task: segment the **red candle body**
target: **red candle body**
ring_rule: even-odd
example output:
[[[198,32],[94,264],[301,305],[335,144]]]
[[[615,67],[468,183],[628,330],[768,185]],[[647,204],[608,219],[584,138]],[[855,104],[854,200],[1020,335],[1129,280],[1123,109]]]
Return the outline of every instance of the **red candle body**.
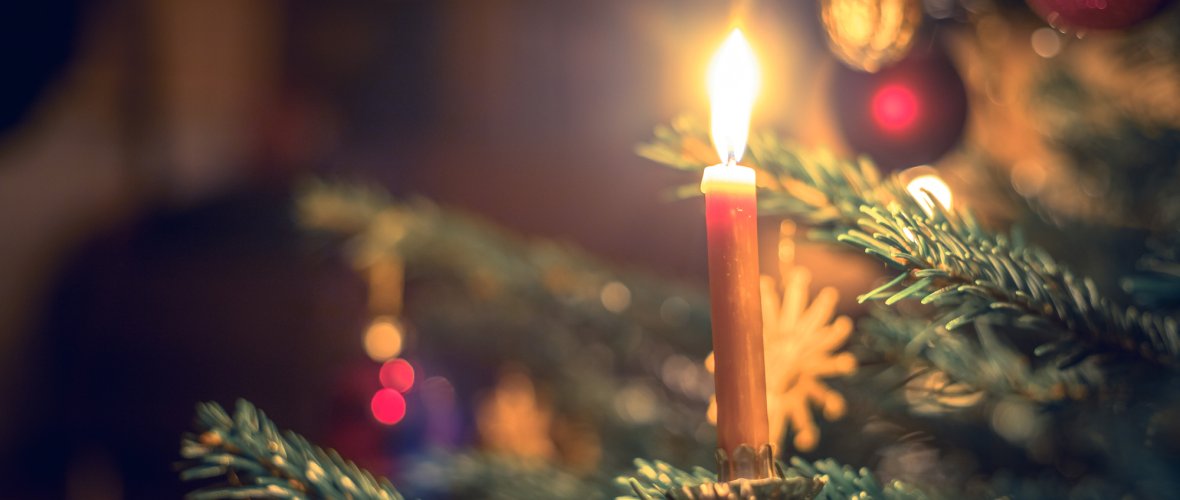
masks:
[[[738,445],[746,444],[756,450],[768,443],[769,426],[767,412],[765,370],[759,277],[756,202],[752,169],[730,165],[709,167],[709,169],[742,169],[746,171],[721,171],[707,172],[701,188],[705,193],[709,267],[717,411],[718,445],[732,458]]]

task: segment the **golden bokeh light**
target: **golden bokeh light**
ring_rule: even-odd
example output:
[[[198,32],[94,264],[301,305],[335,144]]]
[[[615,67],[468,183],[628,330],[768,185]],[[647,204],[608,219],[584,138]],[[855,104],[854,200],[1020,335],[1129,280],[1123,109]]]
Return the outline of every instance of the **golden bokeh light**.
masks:
[[[363,343],[366,354],[375,361],[382,362],[398,356],[402,351],[404,340],[404,330],[400,323],[392,317],[385,316],[374,319],[364,334]]]
[[[1033,32],[1030,38],[1030,42],[1034,52],[1041,57],[1046,59],[1055,57],[1060,53],[1063,47],[1062,39],[1060,35],[1055,29],[1047,27],[1037,29]]]
[[[934,202],[931,197],[945,209],[951,209],[953,200],[953,195],[949,186],[937,175],[928,174],[918,176],[909,181],[906,188],[924,210],[928,216],[934,213]]]
[[[600,295],[600,300],[606,310],[617,314],[621,313],[628,309],[631,303],[631,291],[627,286],[617,281],[612,281],[604,286],[601,290]]]
[[[922,2],[918,0],[821,0],[821,16],[832,52],[852,68],[872,73],[901,59],[909,52],[922,18]]]

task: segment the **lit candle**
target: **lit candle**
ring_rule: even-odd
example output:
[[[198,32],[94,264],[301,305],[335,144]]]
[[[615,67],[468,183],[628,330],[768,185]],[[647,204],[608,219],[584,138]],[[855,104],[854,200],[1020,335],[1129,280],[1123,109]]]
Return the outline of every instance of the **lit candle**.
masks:
[[[717,409],[718,446],[731,458],[720,472],[722,480],[767,477],[769,471],[733,464],[738,447],[746,445],[757,451],[768,443],[768,424],[759,277],[755,184],[754,169],[736,164],[744,152],[752,108],[758,85],[758,69],[752,51],[739,30],[734,30],[712,62],[709,73],[709,87],[712,109],[712,138],[723,163],[705,168],[701,188],[705,196]]]

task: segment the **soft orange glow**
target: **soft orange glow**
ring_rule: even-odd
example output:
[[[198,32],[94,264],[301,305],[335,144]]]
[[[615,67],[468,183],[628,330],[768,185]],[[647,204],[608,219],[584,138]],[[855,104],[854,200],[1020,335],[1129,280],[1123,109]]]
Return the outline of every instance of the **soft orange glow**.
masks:
[[[377,317],[370,325],[364,335],[363,342],[365,351],[373,361],[381,362],[395,357],[400,354],[403,347],[403,340],[404,332],[397,320],[390,317]]]
[[[905,56],[914,42],[915,34],[922,20],[922,3],[908,0],[821,0],[821,16],[832,52],[852,68],[874,73]]]
[[[531,378],[519,371],[511,370],[503,375],[491,394],[484,398],[476,411],[476,421],[480,436],[486,449],[495,453],[514,456],[528,460],[550,460],[559,452],[551,437],[554,415],[550,405],[538,396]]]
[[[708,86],[711,101],[712,123],[712,139],[723,164],[737,164],[745,150],[753,105],[758,91],[760,77],[755,55],[739,29],[735,29],[723,44],[713,59],[709,69]]]

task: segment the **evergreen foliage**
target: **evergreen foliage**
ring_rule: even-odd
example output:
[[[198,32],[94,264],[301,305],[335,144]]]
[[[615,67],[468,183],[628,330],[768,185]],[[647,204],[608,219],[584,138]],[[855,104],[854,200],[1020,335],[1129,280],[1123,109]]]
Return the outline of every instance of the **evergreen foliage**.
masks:
[[[218,403],[209,402],[197,404],[196,433],[183,436],[180,455],[186,459],[179,476],[186,481],[220,478],[221,482],[196,490],[187,496],[193,499],[250,498],[347,499],[401,500],[403,496],[385,479],[376,477],[342,458],[333,450],[326,450],[313,445],[300,435],[290,431],[282,432],[260,411],[247,401],[239,400],[232,418]]]
[[[765,212],[793,217],[812,224],[836,240],[855,246],[890,267],[895,275],[883,285],[859,297],[860,301],[879,300],[890,306],[906,299],[918,299],[930,308],[929,317],[950,331],[984,320],[1051,339],[1036,346],[1037,355],[1052,356],[1063,369],[1074,365],[1092,355],[1119,353],[1174,367],[1180,350],[1180,333],[1176,319],[1118,304],[1100,293],[1092,280],[1074,274],[1039,248],[1023,244],[1020,237],[988,232],[966,211],[944,208],[932,199],[920,201],[907,193],[898,178],[883,178],[869,160],[841,161],[823,153],[806,155],[763,132],[750,141],[750,163],[761,173],[759,205]],[[688,153],[705,143],[704,130],[683,118],[669,127],[658,127],[655,141],[640,148],[640,155],[681,169],[700,169],[706,165]]]
[[[901,481],[892,481],[884,485],[866,468],[856,470],[830,459],[812,462],[796,457],[791,459],[789,466],[781,462],[776,464],[780,478],[822,478],[824,484],[814,499],[821,500],[841,500],[851,498],[859,498],[889,500],[924,500],[928,498],[923,492]],[[636,459],[634,472],[616,478],[616,482],[628,496],[618,498],[633,500],[656,500],[666,498],[666,493],[670,491],[717,481],[717,475],[701,467],[695,467],[690,471],[681,470],[663,461]]]
[[[421,361],[463,365],[464,370],[446,374],[460,399],[473,400],[506,365],[522,366],[543,392],[551,390],[554,416],[587,424],[603,444],[599,469],[610,474],[629,465],[634,456],[680,456],[690,464],[712,461],[713,447],[700,445],[698,430],[705,426],[711,386],[702,361],[710,350],[708,299],[699,289],[635,272],[620,272],[572,247],[545,240],[520,238],[474,217],[421,200],[401,201],[373,189],[344,184],[310,183],[299,198],[299,216],[304,226],[320,235],[343,240],[348,259],[360,270],[379,258],[399,258],[406,264],[405,322],[429,341],[414,346],[414,356]],[[703,383],[673,387],[662,383],[664,362],[673,355]],[[612,282],[624,284],[630,295],[629,305],[622,311],[606,310],[600,297],[604,286]],[[617,410],[620,396],[635,393],[650,397],[655,410],[635,418]]]
[[[971,394],[953,386],[954,382],[964,383],[973,390],[982,390],[995,397],[1018,396],[1042,403],[1085,398],[1093,387],[1101,383],[1102,374],[1093,363],[1082,363],[1070,369],[1061,369],[1053,365],[1031,366],[1020,352],[1001,338],[985,322],[978,325],[978,342],[953,334],[940,325],[921,318],[908,317],[884,308],[874,308],[869,316],[858,322],[858,329],[873,349],[918,368],[910,377],[919,376],[930,370],[937,370],[949,375],[946,384],[932,388],[928,403],[938,405],[945,396],[953,398]]]

